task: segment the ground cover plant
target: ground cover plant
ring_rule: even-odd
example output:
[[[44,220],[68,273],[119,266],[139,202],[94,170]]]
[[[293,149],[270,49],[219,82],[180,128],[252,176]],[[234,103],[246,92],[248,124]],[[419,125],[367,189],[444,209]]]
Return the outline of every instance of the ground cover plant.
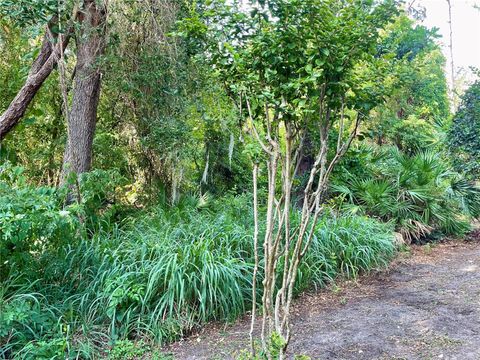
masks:
[[[184,200],[174,208],[159,206],[130,219],[119,229],[97,231],[90,237],[64,237],[62,233],[50,234],[43,250],[24,264],[11,255],[8,259],[12,264],[8,274],[4,274],[1,298],[2,313],[0,323],[2,345],[1,350],[4,357],[27,358],[75,356],[90,358],[105,352],[105,343],[111,346],[122,339],[167,342],[210,320],[233,320],[244,313],[251,302],[252,272],[254,261],[251,227],[253,219],[250,195],[232,196],[206,204],[193,197]],[[353,277],[377,267],[385,266],[394,254],[393,238],[390,226],[365,217],[333,215],[320,219],[310,251],[298,272],[297,293],[314,285],[320,287],[340,276]],[[2,232],[2,244],[16,237],[8,232]],[[60,206],[49,209],[53,213],[62,213]],[[50,199],[56,198],[55,189],[50,189]],[[29,189],[29,185],[21,184],[23,191]],[[48,222],[55,222],[55,218],[49,217]]]

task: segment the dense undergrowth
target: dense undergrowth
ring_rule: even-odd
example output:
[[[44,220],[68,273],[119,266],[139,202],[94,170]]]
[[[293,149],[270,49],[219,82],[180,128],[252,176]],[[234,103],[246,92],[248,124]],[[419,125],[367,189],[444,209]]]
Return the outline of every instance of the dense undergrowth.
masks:
[[[368,145],[359,147],[351,152],[344,162],[339,175],[335,178],[332,190],[340,207],[344,212],[371,216],[383,221],[392,221],[405,242],[410,242],[428,238],[440,237],[444,235],[462,235],[469,229],[471,219],[480,216],[480,188],[461,174],[455,171],[441,152],[429,149],[407,154],[394,147]]]
[[[111,225],[116,212],[105,200],[115,194],[105,192],[99,173],[94,173],[96,188],[92,184],[81,202],[64,207],[64,191],[33,187],[24,182],[18,168],[4,169],[1,193],[2,286],[0,293],[0,356],[5,358],[28,359],[122,357],[122,349],[132,342],[165,343],[189,332],[192,328],[210,320],[233,320],[247,311],[251,302],[253,256],[251,199],[249,194],[238,196],[228,195],[221,199],[206,201],[193,197],[186,197],[176,206],[159,205],[125,218],[121,224]],[[313,286],[322,286],[340,276],[352,277],[376,267],[386,265],[394,253],[392,226],[364,216],[340,216],[328,212],[318,225],[312,247],[300,268],[297,286],[298,292]],[[88,227],[91,216],[104,226]],[[96,210],[91,206],[93,199],[98,200]],[[23,207],[11,206],[25,202]]]
[[[69,184],[69,188],[79,194],[76,201],[67,205],[68,188],[39,187],[28,183],[20,168],[5,164],[0,170],[0,234],[1,238],[0,299],[0,357],[18,359],[87,358],[134,358],[151,344],[167,343],[187,334],[194,328],[211,320],[232,321],[248,311],[251,305],[252,276],[254,263],[251,194],[236,195],[227,194],[220,198],[185,196],[173,207],[163,202],[140,210],[126,205],[122,178],[111,172],[94,171]],[[394,149],[360,148],[342,163],[341,174],[336,175],[330,202],[316,228],[313,243],[298,271],[297,294],[308,288],[324,286],[339,276],[351,278],[377,267],[385,266],[395,253],[394,231],[400,231],[406,238],[419,239],[437,232],[441,234],[460,234],[467,230],[469,218],[478,216],[479,189],[451,170],[434,152],[423,152],[408,156]],[[299,221],[299,213],[292,210],[292,225]]]
[[[449,95],[439,30],[422,25],[426,9],[395,1],[283,0],[255,1],[118,1],[92,0],[74,1],[0,1],[0,102],[1,114],[0,139],[0,359],[139,359],[148,348],[178,339],[210,320],[232,321],[251,309],[254,259],[252,191],[259,190],[260,248],[283,255],[276,268],[264,265],[261,253],[257,289],[268,289],[263,300],[256,293],[260,311],[268,309],[275,292],[267,293],[287,263],[294,264],[284,283],[295,282],[295,294],[386,265],[400,243],[434,241],[447,235],[463,235],[480,215],[480,121],[480,81],[476,81],[466,92],[454,115],[457,88]],[[315,211],[321,213],[307,256],[291,251],[292,241],[306,244],[306,231]],[[61,38],[62,29],[73,36],[63,57],[51,56],[51,39]],[[289,334],[263,334],[283,352]],[[277,303],[282,307],[290,296],[290,286]],[[279,248],[267,246],[277,231]],[[288,329],[289,309],[281,321]],[[297,208],[306,203],[303,220]],[[83,86],[84,78],[96,85]],[[27,87],[31,96],[21,96]]]

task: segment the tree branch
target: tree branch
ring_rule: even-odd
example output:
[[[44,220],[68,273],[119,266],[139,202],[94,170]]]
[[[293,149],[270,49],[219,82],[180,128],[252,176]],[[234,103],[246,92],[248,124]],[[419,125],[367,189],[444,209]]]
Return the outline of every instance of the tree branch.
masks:
[[[44,82],[48,77],[57,63],[58,53],[62,53],[67,46],[70,38],[70,31],[68,31],[63,40],[58,44],[53,44],[49,35],[50,29],[57,23],[57,17],[51,20],[47,26],[46,33],[43,39],[42,46],[39,54],[33,63],[25,83],[19,91],[8,107],[0,117],[0,141],[2,141],[5,137],[19,122],[24,115],[29,105]]]

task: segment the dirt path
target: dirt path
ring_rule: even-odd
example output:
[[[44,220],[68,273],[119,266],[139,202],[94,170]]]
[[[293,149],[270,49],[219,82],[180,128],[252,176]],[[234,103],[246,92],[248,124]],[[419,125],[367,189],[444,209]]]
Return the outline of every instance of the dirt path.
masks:
[[[289,349],[292,353],[309,355],[314,359],[353,359],[357,360],[390,359],[480,359],[480,243],[446,243],[433,247],[413,247],[411,255],[399,260],[390,270],[362,278],[356,282],[343,282],[339,286],[313,294],[306,294],[297,299],[293,326],[294,335]],[[248,347],[248,318],[233,325],[212,325],[185,341],[176,343],[169,349],[177,359],[234,359],[239,349]]]

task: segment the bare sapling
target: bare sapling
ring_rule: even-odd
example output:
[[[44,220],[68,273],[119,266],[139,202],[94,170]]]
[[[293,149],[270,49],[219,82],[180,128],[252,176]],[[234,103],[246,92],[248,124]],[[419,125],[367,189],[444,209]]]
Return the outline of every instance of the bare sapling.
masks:
[[[303,192],[303,198],[299,222],[292,223],[291,211],[295,211],[292,196],[293,183],[297,173],[306,129],[301,128],[302,121],[282,116],[278,108],[266,106],[262,118],[255,119],[247,96],[245,96],[252,136],[261,148],[265,159],[262,169],[266,169],[268,183],[265,210],[259,213],[258,206],[258,175],[261,164],[255,163],[253,167],[254,219],[254,238],[255,260],[251,328],[250,334],[252,354],[256,355],[253,339],[256,310],[256,280],[258,271],[263,271],[261,333],[262,350],[268,359],[272,359],[272,347],[279,347],[279,358],[284,359],[291,336],[290,323],[291,308],[298,268],[315,236],[315,227],[322,212],[329,177],[334,167],[350,146],[358,130],[361,118],[359,112],[351,124],[348,136],[344,137],[346,129],[343,98],[339,109],[328,107],[323,88],[318,111],[318,129],[320,141],[313,165],[308,174],[308,180]],[[338,123],[338,135],[334,155],[329,159],[329,138],[330,128],[333,122]],[[263,249],[264,267],[259,269],[258,227],[260,222],[264,223]],[[260,123],[264,125],[265,134],[261,135],[257,127]],[[274,336],[278,339],[276,344],[271,344]]]

